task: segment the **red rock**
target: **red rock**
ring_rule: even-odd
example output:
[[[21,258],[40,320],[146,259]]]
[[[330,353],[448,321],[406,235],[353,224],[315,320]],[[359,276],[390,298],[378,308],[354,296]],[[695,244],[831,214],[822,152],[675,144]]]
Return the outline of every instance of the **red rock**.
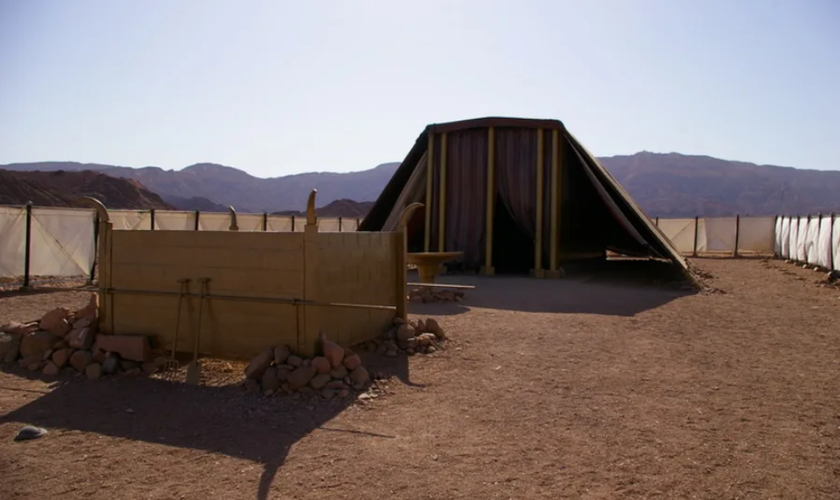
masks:
[[[143,372],[148,375],[154,374],[158,372],[158,365],[152,361],[149,361],[142,363],[141,368]]]
[[[324,356],[328,359],[332,368],[335,368],[341,365],[343,360],[345,351],[343,347],[327,339],[325,334],[321,333],[320,336],[321,343]]]
[[[18,361],[19,367],[26,368],[31,365],[38,363],[42,360],[42,356],[37,354],[23,357]]]
[[[323,373],[316,375],[310,380],[309,385],[314,389],[320,389],[324,387],[331,381],[331,376],[327,373]]]
[[[347,370],[352,371],[357,367],[361,365],[362,361],[359,355],[355,353],[351,353],[343,359],[343,363]]]
[[[290,355],[291,354],[290,350],[287,346],[283,345],[279,345],[274,348],[274,361],[276,365],[280,365],[284,364]]]
[[[70,312],[67,308],[59,307],[45,314],[41,319],[39,323],[41,329],[49,332],[57,336],[63,337],[69,333],[71,329],[68,319],[70,318]]]
[[[94,351],[99,350],[118,353],[122,359],[126,359],[141,362],[148,360],[150,358],[151,350],[148,338],[142,335],[98,335],[94,344]]]
[[[24,357],[33,356],[37,354],[43,356],[44,352],[52,348],[58,338],[46,331],[37,331],[21,337],[20,355]]]
[[[95,325],[98,318],[98,311],[99,307],[98,298],[98,294],[93,293],[88,304],[83,308],[79,310],[75,313],[75,320],[74,324],[80,320],[87,320],[89,325]]]
[[[10,363],[15,361],[19,357],[22,335],[16,334],[0,333],[0,362]]]
[[[257,380],[261,378],[269,367],[274,359],[274,349],[268,349],[263,351],[253,359],[245,369],[245,378]]]
[[[426,319],[426,330],[430,333],[434,334],[436,338],[441,339],[445,339],[446,337],[445,332],[438,322],[431,318]]]
[[[46,364],[42,370],[43,375],[48,375],[53,376],[58,375],[59,371],[59,368],[54,362],[50,361],[46,363]]]
[[[313,358],[311,365],[316,369],[319,374],[325,374],[329,372],[331,368],[330,362],[328,361],[326,357],[320,356]]]
[[[305,367],[302,366],[296,369],[296,370],[289,374],[287,382],[292,390],[295,390],[306,386],[316,374],[317,370],[313,366]]]
[[[93,362],[99,363],[101,364],[105,361],[108,356],[106,352],[99,350],[97,350],[93,352],[92,353]],[[118,354],[113,356],[118,357]]]
[[[69,361],[70,365],[74,367],[78,372],[83,372],[88,365],[92,363],[92,354],[88,351],[82,350],[78,350],[73,353],[70,357]]]
[[[400,342],[404,342],[410,338],[416,336],[417,332],[415,328],[408,324],[404,324],[398,328],[396,336],[396,340]]]
[[[285,363],[295,368],[297,368],[303,365],[303,359],[298,356],[294,355],[289,355]]]
[[[91,348],[94,342],[95,334],[91,328],[87,327],[74,329],[67,335],[66,340],[69,346],[76,349],[84,349],[86,350]]]
[[[370,376],[367,370],[363,366],[359,366],[351,372],[349,376],[352,384],[355,388],[360,389],[370,382]]]
[[[32,323],[24,324],[13,321],[11,322],[0,326],[0,333],[6,333],[19,336],[29,334],[34,332],[38,330],[38,323]]]

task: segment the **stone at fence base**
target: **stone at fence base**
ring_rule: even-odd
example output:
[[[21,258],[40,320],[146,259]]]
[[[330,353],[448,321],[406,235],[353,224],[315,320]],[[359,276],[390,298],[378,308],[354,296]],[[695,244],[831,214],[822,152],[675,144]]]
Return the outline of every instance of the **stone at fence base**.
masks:
[[[85,368],[93,362],[91,351],[79,350],[74,352],[70,357],[69,364],[79,372],[84,372]]]
[[[5,333],[0,333],[0,362],[11,363],[19,357],[22,334]]]
[[[345,354],[344,348],[334,342],[327,339],[325,334],[321,333],[320,335],[321,345],[324,357],[328,359],[332,368],[336,368],[341,365]]]
[[[42,370],[42,373],[45,375],[54,376],[59,374],[59,368],[53,361],[48,361]]]
[[[350,353],[349,355],[345,357],[343,361],[343,365],[346,369],[351,371],[362,364],[361,358],[358,354],[354,353]]]
[[[287,359],[291,354],[289,347],[284,345],[279,345],[274,348],[274,361],[276,365],[281,365],[285,363]]]
[[[100,363],[100,364],[104,362],[107,357],[108,353],[104,351],[100,350],[96,350],[92,352],[92,358],[93,362]]]
[[[316,369],[312,367],[301,366],[291,373],[288,378],[288,383],[291,389],[294,390],[300,389],[307,385],[316,373]]]
[[[261,382],[262,389],[265,390],[275,391],[279,389],[281,385],[281,382],[277,375],[278,370],[274,367],[268,367],[262,377]]]
[[[332,367],[330,361],[326,357],[318,356],[314,358],[313,357],[311,365],[316,369],[319,374],[325,374],[329,373]]]
[[[42,356],[44,352],[52,348],[57,341],[57,337],[46,331],[40,330],[23,336],[22,335],[20,347],[20,356],[27,357],[37,354]]]
[[[89,327],[81,327],[83,328],[74,329],[67,335],[66,340],[69,346],[78,349],[90,349],[93,344],[95,335],[93,329]]]
[[[5,333],[19,336],[29,334],[34,332],[38,330],[38,322],[29,323],[25,324],[14,321],[11,322],[0,326],[0,333]]]
[[[151,348],[147,337],[143,335],[98,335],[94,344],[94,350],[99,350],[119,353],[121,358],[141,362],[149,360]]]
[[[43,316],[42,317],[39,322],[40,329],[47,331],[56,336],[62,337],[68,334],[71,330],[71,326],[69,322],[70,312],[67,308],[60,307],[50,311]]]
[[[274,359],[274,350],[268,349],[263,351],[249,363],[245,370],[245,374],[246,378],[255,379],[260,379],[271,364]]]
[[[290,365],[291,367],[296,368],[301,367],[303,363],[303,359],[300,357],[295,355],[291,355],[286,359],[286,364]]]
[[[396,341],[403,342],[411,338],[416,336],[416,331],[414,327],[410,325],[404,324],[398,328],[396,335]]]
[[[348,372],[347,368],[343,365],[329,371],[330,372],[330,376],[335,379],[342,379],[347,376],[349,372]]]
[[[119,358],[116,356],[106,357],[102,364],[102,369],[103,373],[108,374],[112,374],[116,372],[119,368],[120,362]]]
[[[349,377],[352,384],[355,388],[360,388],[370,382],[370,376],[368,371],[362,366],[358,366],[350,373]]]
[[[133,378],[138,376],[142,373],[141,368],[137,367],[125,371],[125,376],[129,378]]]
[[[314,376],[310,381],[310,386],[314,389],[320,389],[326,386],[331,380],[331,376],[327,373],[322,373]]]

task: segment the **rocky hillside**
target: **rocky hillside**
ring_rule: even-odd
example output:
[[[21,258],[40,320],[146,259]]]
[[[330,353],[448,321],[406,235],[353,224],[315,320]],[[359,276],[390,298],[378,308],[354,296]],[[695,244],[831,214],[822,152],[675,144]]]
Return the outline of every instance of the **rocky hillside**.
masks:
[[[650,216],[668,217],[719,216],[739,214],[746,215],[803,214],[835,211],[840,212],[840,171],[807,170],[723,160],[706,156],[690,156],[673,153],[665,154],[643,152],[632,155],[600,158],[603,164]]]
[[[0,204],[21,205],[30,202],[37,206],[63,206],[68,207],[81,206],[77,199],[83,196],[92,196],[103,202],[108,208],[119,209],[173,209],[173,207],[162,200],[160,196],[148,190],[138,182],[130,179],[115,178],[101,173],[89,171],[71,172],[60,171],[50,172],[25,172],[0,170]]]
[[[683,217],[746,214],[752,215],[799,214],[840,211],[840,172],[796,169],[723,160],[710,157],[641,152],[633,155],[600,158],[607,168],[651,217]],[[47,162],[0,166],[14,170],[96,170],[115,176],[132,178],[158,194],[169,204],[185,210],[224,211],[229,204],[241,212],[276,212],[299,213],[303,211],[309,191],[318,188],[319,213],[323,216],[355,217],[369,209],[349,200],[374,201],[398,167],[398,163],[387,163],[370,170],[350,173],[311,173],[264,179],[255,177],[235,168],[212,164],[197,164],[178,171],[149,167],[137,169],[113,166],[62,162]],[[330,206],[328,214],[324,205]]]
[[[71,162],[42,162],[35,163],[0,165],[0,168],[25,171],[94,170],[113,176],[134,179],[161,196],[166,202],[181,209],[190,210],[202,209],[204,201],[196,202],[196,197],[203,198],[210,203],[223,206],[222,211],[230,204],[239,212],[272,212],[284,210],[304,211],[311,188],[318,189],[318,202],[320,206],[342,199],[369,201],[375,200],[396,169],[397,163],[384,164],[370,170],[350,173],[334,173],[328,172],[308,173],[272,178],[259,178],[237,169],[215,164],[205,163],[193,165],[180,170],[164,170],[157,167],[132,168],[97,164],[86,164]]]
[[[335,217],[356,218],[363,219],[372,206],[374,202],[358,202],[346,199],[337,200],[317,209],[317,213],[319,217]],[[297,216],[305,216],[305,211],[276,211],[274,215]]]

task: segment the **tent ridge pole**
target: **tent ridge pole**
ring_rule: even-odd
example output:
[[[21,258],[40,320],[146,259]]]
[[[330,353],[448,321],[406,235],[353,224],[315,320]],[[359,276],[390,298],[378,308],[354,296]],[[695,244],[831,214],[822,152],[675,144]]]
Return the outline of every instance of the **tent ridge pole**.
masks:
[[[428,133],[427,158],[426,200],[425,209],[425,224],[424,251],[429,253],[431,244],[432,218],[433,183],[434,155],[434,132],[431,128]]]

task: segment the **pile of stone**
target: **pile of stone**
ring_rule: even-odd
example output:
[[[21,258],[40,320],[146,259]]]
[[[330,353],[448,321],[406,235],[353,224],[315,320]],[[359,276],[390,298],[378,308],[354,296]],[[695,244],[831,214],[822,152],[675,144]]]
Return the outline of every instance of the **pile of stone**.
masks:
[[[444,343],[448,338],[445,332],[438,322],[432,318],[407,323],[401,318],[395,318],[393,326],[381,334],[379,338],[361,344],[363,349],[390,357],[395,357],[401,352],[411,355],[420,354],[431,354],[440,350],[444,349]]]
[[[422,288],[416,288],[409,290],[408,299],[411,302],[433,303],[434,302],[463,302],[464,292],[460,291],[445,289],[436,290],[430,287],[424,287]]]
[[[93,293],[88,305],[74,313],[63,307],[53,309],[37,321],[26,323],[13,322],[0,326],[0,362],[9,363],[17,362],[21,367],[33,371],[39,371],[46,375],[71,374],[81,373],[91,380],[122,371],[128,376],[156,373],[164,364],[163,358],[152,360],[148,337],[137,335],[97,335],[98,313],[98,295]]]
[[[264,351],[254,358],[245,369],[245,387],[253,391],[262,391],[266,396],[280,392],[317,394],[326,399],[349,396],[351,390],[361,391],[368,387],[372,378],[363,365],[359,355],[329,340],[322,334],[320,338],[321,355],[309,358],[304,358],[294,354],[288,346],[280,345]]]

